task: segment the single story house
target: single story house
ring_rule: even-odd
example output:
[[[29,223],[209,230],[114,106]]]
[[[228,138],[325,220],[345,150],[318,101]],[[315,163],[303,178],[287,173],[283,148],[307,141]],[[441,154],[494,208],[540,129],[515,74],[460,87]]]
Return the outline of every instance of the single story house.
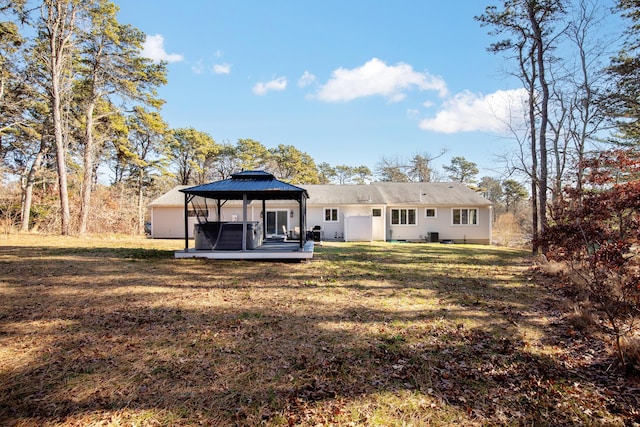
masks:
[[[491,202],[463,184],[442,182],[422,183],[375,182],[363,185],[299,185],[308,191],[306,224],[309,230],[318,233],[323,241],[416,241],[490,244],[491,240]],[[149,204],[151,212],[151,237],[156,238],[184,238],[184,194],[179,191],[188,186],[177,186]],[[262,204],[255,201],[248,204],[246,220],[263,222],[267,235],[293,237],[299,235],[299,210],[295,201],[281,200],[266,201],[266,218],[263,218]],[[205,200],[196,198],[192,201],[187,214],[189,222],[188,227],[191,238],[195,223],[206,221],[242,221],[242,201],[228,200],[221,206],[219,219],[217,206],[213,206]]]

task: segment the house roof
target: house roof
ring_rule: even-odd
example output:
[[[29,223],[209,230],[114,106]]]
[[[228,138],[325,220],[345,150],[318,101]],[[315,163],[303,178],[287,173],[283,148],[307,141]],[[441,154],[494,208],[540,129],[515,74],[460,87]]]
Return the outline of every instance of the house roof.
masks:
[[[492,205],[491,201],[485,198],[480,194],[461,183],[439,182],[417,183],[381,182],[377,182],[372,184],[378,188],[387,204],[394,205],[405,205],[409,204],[439,206],[488,206]]]
[[[307,191],[303,188],[276,179],[272,174],[262,171],[243,171],[232,175],[231,178],[197,186],[180,189],[179,191],[186,194],[213,199],[236,200],[242,200],[245,195],[251,200],[301,200],[309,197]]]
[[[375,185],[332,185],[304,185],[310,195],[308,205],[340,205],[373,204],[386,204],[386,200]]]
[[[365,204],[370,205],[415,205],[438,206],[490,206],[491,202],[463,184],[457,183],[404,183],[377,182],[367,185],[305,185],[301,188],[309,193],[308,205],[320,205],[324,206]],[[184,195],[182,190],[194,187],[182,186],[177,186],[148,204],[152,207],[175,207],[184,205]],[[195,204],[204,204],[203,200],[194,200]],[[227,206],[236,205],[231,198]],[[277,199],[278,203],[286,201]]]
[[[184,185],[180,185],[173,188],[167,192],[155,199],[147,205],[150,207],[167,207],[184,206],[184,194],[179,191],[185,188],[189,188],[189,186]]]

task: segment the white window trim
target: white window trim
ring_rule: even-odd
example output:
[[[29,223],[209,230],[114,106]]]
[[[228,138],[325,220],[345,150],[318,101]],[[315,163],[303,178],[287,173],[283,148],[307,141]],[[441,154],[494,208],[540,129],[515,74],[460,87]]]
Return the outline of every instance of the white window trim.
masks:
[[[328,223],[336,223],[340,221],[340,212],[339,208],[335,207],[324,207],[323,210],[323,222]],[[327,220],[326,218],[326,214],[327,210],[336,211],[336,219],[334,220]]]
[[[480,211],[479,208],[471,207],[460,207],[458,208],[452,208],[451,211],[451,224],[452,226],[469,227],[479,226],[479,215]],[[459,211],[465,210],[469,211],[474,210],[476,211],[476,223],[474,224],[458,224],[454,223],[454,211],[456,210],[461,210]],[[461,217],[462,219],[462,214]]]
[[[383,208],[372,208],[371,211],[371,216],[376,218],[380,218],[383,217]],[[374,214],[374,210],[378,210],[380,213],[380,215],[376,216]]]
[[[434,207],[432,208],[425,208],[425,218],[430,219],[434,219],[438,217],[438,209]],[[428,216],[427,213],[428,210],[433,210],[434,212],[434,216]]]
[[[403,227],[407,226],[414,227],[418,225],[418,209],[416,208],[391,208],[390,211],[390,222],[391,226],[396,226]],[[402,223],[394,224],[393,221],[393,211],[395,210],[399,210],[397,211],[406,210],[407,212],[407,222],[409,218],[408,213],[411,209],[414,213],[415,223],[411,223],[401,224]],[[400,219],[400,215],[399,213],[399,217]]]

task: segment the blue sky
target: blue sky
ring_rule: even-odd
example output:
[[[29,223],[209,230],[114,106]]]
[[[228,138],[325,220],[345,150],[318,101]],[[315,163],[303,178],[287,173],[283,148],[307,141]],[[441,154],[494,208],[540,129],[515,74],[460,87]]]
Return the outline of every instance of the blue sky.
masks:
[[[279,144],[292,145],[309,154],[318,163],[375,166],[382,157],[406,159],[417,153],[435,155],[446,149],[447,153],[435,162],[438,169],[457,155],[479,164],[480,176],[498,176],[502,168],[499,156],[513,148],[513,143],[501,130],[501,123],[519,89],[517,81],[506,76],[504,59],[485,50],[495,40],[474,19],[490,3],[480,0],[433,1],[406,0],[334,1],[311,2],[276,0],[269,1],[215,0],[115,0],[120,7],[119,21],[136,27],[148,34],[144,54],[150,58],[168,61],[168,84],[160,89],[160,95],[166,102],[161,113],[172,128],[191,127],[208,133],[219,143],[234,143],[241,138],[251,138],[270,148]]]

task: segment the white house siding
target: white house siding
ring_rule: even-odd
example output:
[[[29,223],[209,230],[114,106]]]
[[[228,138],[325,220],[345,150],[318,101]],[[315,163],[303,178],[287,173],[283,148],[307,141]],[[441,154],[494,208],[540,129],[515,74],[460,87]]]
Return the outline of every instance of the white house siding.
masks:
[[[478,225],[452,225],[452,210],[459,207],[452,207],[446,208],[446,218],[443,219],[449,227],[445,227],[444,221],[442,231],[440,234],[440,239],[445,239],[452,240],[457,243],[471,243],[490,244],[491,240],[491,207],[485,207],[465,206],[464,208],[478,208]]]
[[[319,226],[321,227],[323,239],[328,240],[335,240],[343,238],[344,216],[343,208],[334,205],[325,207],[330,208],[338,208],[338,222],[326,222],[324,219],[324,207],[311,206],[307,206],[307,227],[310,229]]]
[[[413,206],[394,206],[387,208],[388,240],[426,241],[430,233],[437,232],[440,240],[449,240],[458,243],[472,243],[489,244],[491,239],[491,207],[466,206],[463,208],[478,209],[478,225],[453,225],[452,211],[462,207],[435,207]],[[415,225],[391,225],[391,213],[392,209],[417,209],[417,220]],[[427,208],[436,210],[436,217],[426,217],[425,212]]]
[[[369,241],[373,241],[373,231],[372,218],[371,216],[357,215],[345,215],[345,227],[344,229],[345,241],[359,241],[364,242]]]
[[[386,218],[388,230],[387,240],[402,240],[413,241],[424,240],[423,237],[427,231],[425,229],[426,225],[424,222],[424,218],[421,218],[421,212],[424,216],[424,210],[419,206],[413,205],[403,205],[401,206],[390,206],[386,208]],[[401,224],[396,225],[392,224],[392,211],[395,209],[405,209],[409,210],[414,209],[416,210],[416,224]]]
[[[153,238],[184,238],[184,207],[154,207],[151,212],[151,234]],[[193,238],[193,229],[194,225],[198,220],[194,217],[190,217],[188,225],[189,237]]]
[[[232,206],[230,207],[223,207],[221,210],[221,216],[220,221],[243,221],[243,211],[242,206]],[[262,209],[261,206],[258,206],[259,203],[254,202],[247,206],[247,221],[261,221],[260,214]],[[209,210],[209,216],[210,220],[214,221],[218,221],[216,208]]]
[[[344,240],[345,217],[350,216],[372,216],[372,209],[377,208],[382,210],[383,217],[372,217],[373,240],[385,241],[384,206],[380,205],[331,205],[321,206],[313,205],[307,207],[307,226],[311,229],[316,226],[321,226],[324,240]],[[333,208],[338,209],[338,221],[325,221],[325,208]]]

